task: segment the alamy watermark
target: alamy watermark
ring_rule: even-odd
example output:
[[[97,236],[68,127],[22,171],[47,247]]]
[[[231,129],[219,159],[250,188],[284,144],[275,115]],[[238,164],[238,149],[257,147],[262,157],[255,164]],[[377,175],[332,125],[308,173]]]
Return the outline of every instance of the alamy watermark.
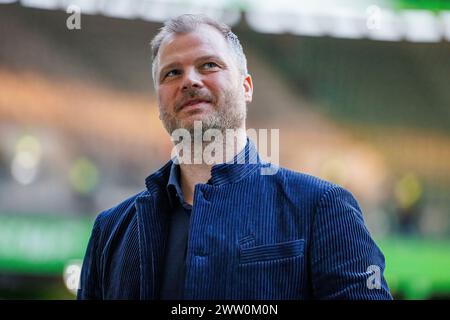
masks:
[[[380,30],[381,28],[381,24],[382,12],[381,8],[376,5],[370,5],[366,10],[367,17],[366,22],[366,26],[368,30]]]
[[[66,27],[70,30],[80,30],[81,28],[81,9],[79,6],[71,4],[67,8],[66,12],[71,15],[66,19]]]
[[[246,130],[242,129],[226,129],[225,133],[217,129],[211,129],[203,130],[201,121],[195,121],[193,132],[183,128],[177,129],[173,131],[171,137],[174,144],[171,154],[171,156],[176,164],[206,164],[211,165],[224,163],[237,164],[257,164],[259,160],[258,153],[263,159],[268,161],[265,166],[261,166],[261,175],[271,175],[276,174],[279,168],[279,129],[250,129]],[[246,136],[255,143],[256,148],[248,148],[248,152],[237,152],[237,139],[242,136]],[[270,142],[270,153],[269,150],[269,140]]]
[[[370,274],[366,282],[367,288],[371,290],[374,289],[381,289],[381,269],[379,266],[375,265],[371,265],[367,268],[366,272]]]

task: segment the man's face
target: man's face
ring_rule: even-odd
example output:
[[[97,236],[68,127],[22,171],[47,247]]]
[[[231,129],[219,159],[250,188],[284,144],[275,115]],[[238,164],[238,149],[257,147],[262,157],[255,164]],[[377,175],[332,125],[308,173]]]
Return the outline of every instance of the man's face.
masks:
[[[161,119],[167,131],[171,134],[175,129],[184,128],[193,133],[194,121],[202,121],[202,126],[204,131],[211,128],[222,130],[229,129],[245,128],[246,108],[246,103],[251,101],[252,95],[252,84],[251,77],[241,75],[228,45],[222,34],[211,26],[200,26],[193,32],[182,34],[174,34],[166,38],[161,45],[159,53],[159,64],[156,71],[156,85]]]

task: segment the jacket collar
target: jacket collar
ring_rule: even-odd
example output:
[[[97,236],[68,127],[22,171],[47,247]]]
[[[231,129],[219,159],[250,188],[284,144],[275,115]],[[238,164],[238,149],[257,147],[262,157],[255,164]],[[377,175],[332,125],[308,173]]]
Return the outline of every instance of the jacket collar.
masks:
[[[211,173],[211,177],[208,183],[216,186],[220,186],[237,182],[252,173],[263,165],[264,161],[260,157],[252,140],[247,137],[247,142],[243,150],[236,155],[231,161],[224,163],[212,166]],[[171,159],[162,167],[154,173],[147,177],[145,181],[147,189],[151,194],[161,190],[165,190],[168,183],[171,169],[173,163],[173,159]]]
[[[216,185],[218,186],[237,182],[252,173],[260,167],[262,163],[262,161],[258,154],[255,146],[253,142],[247,136],[247,142],[243,150],[242,150],[230,161],[225,163],[214,165],[211,170],[211,178],[209,181],[212,185]]]

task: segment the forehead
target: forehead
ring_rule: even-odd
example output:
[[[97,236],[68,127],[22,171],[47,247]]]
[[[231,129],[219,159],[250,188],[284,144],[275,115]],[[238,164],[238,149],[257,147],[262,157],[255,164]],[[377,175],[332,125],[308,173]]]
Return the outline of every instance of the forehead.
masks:
[[[217,30],[211,26],[203,25],[198,27],[193,31],[188,33],[172,34],[170,35],[162,42],[159,53],[160,67],[162,68],[164,65],[174,63],[182,63],[202,56],[211,55],[215,55],[227,61],[230,57],[230,49],[227,42],[222,34]]]

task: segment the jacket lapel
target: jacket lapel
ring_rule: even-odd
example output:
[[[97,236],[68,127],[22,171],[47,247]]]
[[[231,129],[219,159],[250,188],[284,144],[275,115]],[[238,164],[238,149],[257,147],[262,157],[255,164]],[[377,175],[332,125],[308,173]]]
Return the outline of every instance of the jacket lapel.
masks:
[[[167,224],[165,212],[161,206],[157,205],[158,201],[156,196],[148,195],[137,197],[136,204],[138,223],[140,266],[141,275],[140,280],[140,297],[142,300],[153,299],[158,299],[160,287],[161,271],[163,264],[165,248],[167,240]]]
[[[138,227],[140,266],[140,297],[142,300],[155,299],[159,299],[160,283],[168,232],[168,201],[167,197],[163,192],[167,183],[168,176],[172,162],[171,160],[159,170],[146,179],[147,192],[137,198],[135,203],[138,223]]]

